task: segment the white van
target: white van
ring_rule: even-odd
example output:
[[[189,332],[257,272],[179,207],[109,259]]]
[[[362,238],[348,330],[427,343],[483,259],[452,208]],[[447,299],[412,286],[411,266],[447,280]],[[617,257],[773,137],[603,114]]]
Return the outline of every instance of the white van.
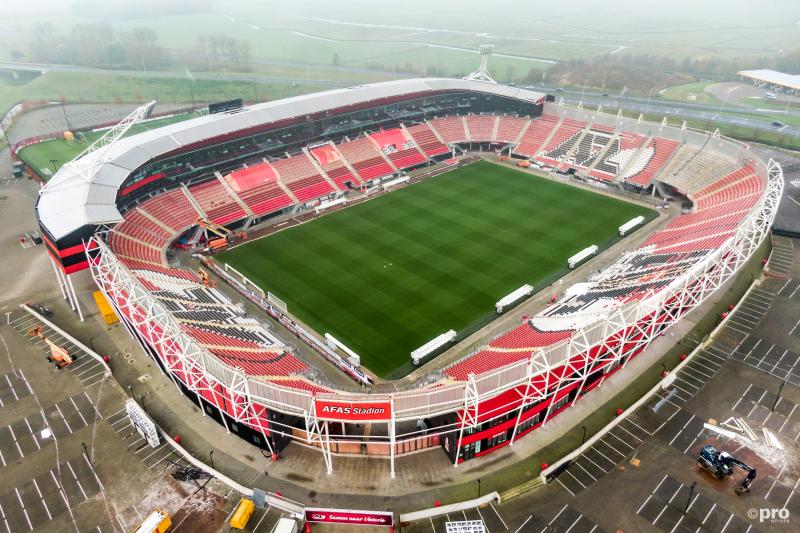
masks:
[[[777,95],[771,92],[766,92],[764,95],[765,98],[771,100],[775,100],[777,99]]]

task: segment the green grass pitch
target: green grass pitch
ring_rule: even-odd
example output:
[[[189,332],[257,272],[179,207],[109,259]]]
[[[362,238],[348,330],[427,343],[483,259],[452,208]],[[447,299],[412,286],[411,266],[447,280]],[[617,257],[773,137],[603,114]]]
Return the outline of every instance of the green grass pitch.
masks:
[[[567,258],[591,244],[602,245],[614,237],[620,225],[639,215],[652,216],[652,210],[487,162],[478,162],[225,252],[218,257],[287,302],[289,311],[321,334],[328,331],[360,355],[362,364],[379,376],[396,378],[410,369],[410,352],[444,331],[463,329],[493,310],[496,301],[525,283],[535,285],[565,268]]]

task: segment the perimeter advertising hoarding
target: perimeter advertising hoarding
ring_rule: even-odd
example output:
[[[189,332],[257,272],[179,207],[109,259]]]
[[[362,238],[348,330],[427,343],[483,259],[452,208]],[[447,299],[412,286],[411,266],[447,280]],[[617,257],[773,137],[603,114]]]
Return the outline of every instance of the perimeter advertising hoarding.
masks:
[[[358,421],[389,421],[392,417],[391,401],[352,402],[327,399],[315,399],[316,415],[319,419],[326,420],[349,422]]]
[[[354,510],[347,510],[320,508],[307,508],[305,510],[305,518],[306,522],[329,523],[374,526],[392,526],[393,522],[393,513],[389,512]]]

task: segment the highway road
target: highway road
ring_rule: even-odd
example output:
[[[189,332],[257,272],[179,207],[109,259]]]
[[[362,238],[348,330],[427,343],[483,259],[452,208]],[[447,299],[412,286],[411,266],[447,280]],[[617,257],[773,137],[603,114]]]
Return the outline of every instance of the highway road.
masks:
[[[776,125],[775,121],[782,123],[785,116],[800,117],[800,109],[776,110],[758,110],[765,118],[738,116],[730,113],[756,113],[755,109],[746,107],[723,106],[664,100],[657,97],[647,98],[590,91],[533,85],[525,87],[555,95],[557,99],[563,98],[565,102],[573,105],[582,102],[585,107],[595,108],[600,105],[609,113],[619,109],[626,111],[665,116],[674,122],[685,118],[777,132],[790,136],[800,136],[800,126]],[[113,70],[77,66],[0,61],[0,69],[11,70],[70,72],[106,75],[122,75],[136,77],[153,77],[165,79],[188,79],[186,72],[167,71]],[[323,87],[348,86],[359,83],[360,71],[351,68],[352,80],[333,80],[308,77],[303,79],[297,78],[276,77],[255,73],[251,75],[193,72],[192,78],[202,80],[230,81],[262,83],[316,85]],[[315,67],[311,65],[287,64],[287,66],[308,67],[308,72],[312,74]]]

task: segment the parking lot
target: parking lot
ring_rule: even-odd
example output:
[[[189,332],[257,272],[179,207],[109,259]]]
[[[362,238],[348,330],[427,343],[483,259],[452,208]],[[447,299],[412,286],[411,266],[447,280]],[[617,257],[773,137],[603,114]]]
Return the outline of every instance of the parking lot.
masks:
[[[188,465],[163,438],[156,448],[152,448],[131,423],[125,408],[121,410],[108,416],[106,420],[117,434],[128,449],[132,453],[150,470],[163,471],[174,465]]]
[[[13,315],[9,323],[19,334],[28,337],[32,343],[42,350],[43,356],[49,355],[51,351],[46,341],[38,337],[29,335],[30,329],[42,326],[42,335],[49,341],[60,348],[66,350],[75,361],[65,368],[79,378],[82,386],[88,391],[101,384],[106,374],[104,365],[88,354],[80,347],[45,324],[36,317],[21,310]]]
[[[676,531],[698,531],[702,528],[705,531],[723,533],[745,533],[752,530],[752,525],[715,503],[716,495],[703,488],[692,488],[665,474],[637,510],[637,514],[662,531],[670,533]]]
[[[4,374],[0,379],[0,407],[3,407],[31,395],[32,390],[22,370],[14,369],[12,372]]]
[[[657,435],[669,445],[676,447],[685,453],[697,439],[703,424],[703,420],[680,408],[703,388],[704,384],[718,373],[728,354],[725,349],[712,344],[695,355],[676,375],[671,385],[665,390],[659,392],[654,400],[628,416],[579,456],[556,478],[556,482],[573,496],[584,490],[633,456],[638,448],[652,435]]]
[[[42,409],[38,412],[16,421],[0,428],[0,464],[4,466],[17,461],[34,452],[51,445],[58,439],[65,437],[95,422],[100,417],[86,393],[79,393]]]
[[[33,531],[64,512],[72,516],[72,509],[93,497],[103,490],[103,486],[88,458],[84,456],[59,463],[55,468],[12,487],[11,484],[4,484],[4,491],[0,496],[0,514],[9,533],[21,531]]]

